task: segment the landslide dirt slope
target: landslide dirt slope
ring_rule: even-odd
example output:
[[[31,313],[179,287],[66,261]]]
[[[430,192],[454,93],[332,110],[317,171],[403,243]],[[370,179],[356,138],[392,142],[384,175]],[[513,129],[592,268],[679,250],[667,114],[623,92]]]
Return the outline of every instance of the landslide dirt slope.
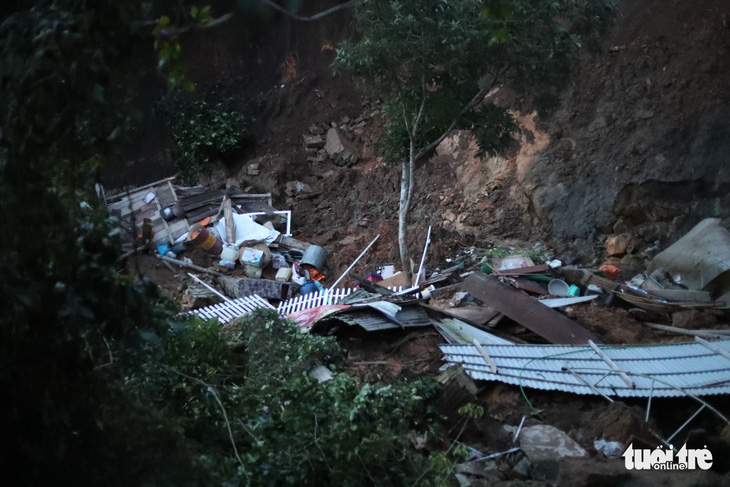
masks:
[[[615,26],[597,53],[587,54],[576,64],[571,86],[563,93],[559,109],[548,118],[527,110],[515,112],[523,128],[519,149],[507,157],[477,160],[469,133],[456,133],[441,145],[435,158],[418,169],[409,236],[414,249],[422,247],[427,225],[434,225],[431,264],[453,254],[458,246],[483,245],[499,239],[544,240],[564,257],[603,258],[603,241],[611,233],[630,233],[637,237],[636,253],[617,263],[626,267],[641,267],[646,249],[665,247],[705,216],[730,217],[730,91],[726,88],[730,73],[730,4],[725,0],[672,1],[628,0],[622,2]],[[193,34],[184,41],[192,77],[201,88],[246,94],[257,108],[261,131],[257,147],[227,170],[206,179],[209,184],[221,187],[229,177],[242,185],[273,192],[279,207],[292,207],[298,236],[326,246],[336,260],[330,263],[334,269],[350,262],[376,233],[384,234],[369,259],[397,261],[395,233],[399,170],[380,163],[375,146],[382,125],[376,99],[364,98],[350,78],[330,71],[336,44],[355,35],[346,10],[317,22],[301,23],[273,13],[242,31],[234,22],[216,31]],[[358,151],[358,162],[345,168],[320,150],[306,152],[302,137],[329,129],[331,124],[339,126]],[[305,181],[313,192],[285,195],[286,182]],[[518,109],[525,106],[502,89],[493,96]],[[306,4],[309,12],[321,11],[339,2],[319,0]],[[259,164],[259,174],[251,174],[247,169],[251,163]]]

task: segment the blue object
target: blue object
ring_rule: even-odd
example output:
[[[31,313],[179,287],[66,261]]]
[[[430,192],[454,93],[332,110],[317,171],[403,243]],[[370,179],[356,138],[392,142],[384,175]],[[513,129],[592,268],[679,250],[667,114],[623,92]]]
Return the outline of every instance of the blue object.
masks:
[[[170,247],[168,243],[157,244],[157,252],[161,255],[165,255],[170,251]]]
[[[580,296],[580,289],[579,287],[575,285],[571,285],[569,288],[568,293],[569,296],[571,296],[575,297]]]
[[[307,282],[301,286],[300,290],[300,294],[302,295],[306,295],[312,293],[318,292],[318,288],[316,284],[316,281],[309,281]]]

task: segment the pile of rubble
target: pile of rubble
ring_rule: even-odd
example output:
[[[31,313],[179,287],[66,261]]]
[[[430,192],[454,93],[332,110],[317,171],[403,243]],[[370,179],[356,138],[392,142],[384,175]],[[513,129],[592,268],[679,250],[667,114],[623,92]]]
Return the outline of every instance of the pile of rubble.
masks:
[[[377,236],[331,287],[323,286],[327,257],[325,249],[290,237],[291,212],[277,212],[257,195],[259,211],[249,211],[253,198],[223,191],[216,193],[174,187],[169,182],[141,190],[109,204],[110,212],[131,216],[133,251],[152,251],[175,272],[180,268],[193,269],[211,279],[190,274],[192,288],[219,303],[192,300],[190,313],[225,324],[260,307],[271,308],[299,324],[303,332],[343,336],[357,334],[390,336],[389,354],[429,329],[440,337],[423,358],[444,357],[438,380],[444,384],[443,414],[452,418],[466,403],[487,403],[485,383],[501,383],[508,387],[590,396],[613,403],[642,397],[648,402],[645,419],[631,436],[586,438],[524,416],[519,425],[505,424],[498,447],[469,446],[468,455],[456,468],[460,482],[467,486],[477,479],[547,479],[555,486],[562,477],[540,470],[546,460],[589,457],[618,458],[639,445],[672,449],[672,442],[686,436],[686,427],[701,411],[707,411],[725,436],[730,436],[730,422],[723,412],[709,404],[703,397],[730,394],[730,331],[727,320],[730,307],[730,233],[712,219],[703,221],[687,235],[654,257],[645,271],[625,279],[620,268],[609,263],[596,270],[564,265],[558,260],[536,263],[527,253],[481,255],[477,252],[464,252],[443,269],[418,268],[416,284],[403,290],[402,274],[382,265],[358,280],[354,289],[338,286],[377,240]],[[667,398],[685,398],[700,408],[671,434],[650,422],[652,403]],[[336,146],[344,149],[332,152],[343,165],[355,160],[342,140],[344,131],[340,125],[304,138],[317,157]],[[627,343],[618,330],[625,322],[594,326],[582,309],[609,318],[620,312],[645,332],[643,343]],[[213,256],[209,267],[195,265],[183,256],[195,247]],[[135,221],[155,222],[151,227],[168,230],[165,238],[136,229]],[[609,247],[627,252],[631,239],[610,239]],[[161,186],[173,190],[170,211],[160,200]],[[203,221],[190,222],[176,205],[197,215],[207,214]],[[726,437],[713,437],[720,449],[710,451],[710,457],[730,445]],[[181,220],[190,225],[184,234],[172,230]],[[345,121],[349,130],[365,121]],[[384,360],[358,362],[380,367]],[[158,214],[149,219],[155,200]],[[320,369],[317,380],[328,380]],[[206,203],[194,209],[193,201]]]

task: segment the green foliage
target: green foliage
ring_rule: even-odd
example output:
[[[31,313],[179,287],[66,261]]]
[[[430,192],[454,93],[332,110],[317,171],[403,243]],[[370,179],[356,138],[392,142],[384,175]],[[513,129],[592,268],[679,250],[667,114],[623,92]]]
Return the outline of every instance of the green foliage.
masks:
[[[174,145],[173,155],[183,178],[189,182],[194,182],[198,175],[221,159],[234,155],[248,144],[253,143],[253,119],[246,112],[240,99],[232,97],[223,97],[215,93],[201,94],[195,93],[173,92],[161,101],[161,105]]]
[[[445,2],[438,0],[401,1],[397,0],[364,0],[356,6],[356,25],[363,35],[359,41],[344,43],[338,51],[334,67],[352,72],[362,83],[385,101],[384,115],[387,121],[383,146],[385,160],[393,162],[402,160],[408,154],[409,140],[413,137],[417,154],[444,133],[454,128],[468,128],[476,135],[481,155],[503,151],[509,144],[516,124],[505,110],[488,102],[481,104],[481,99],[489,88],[505,82],[518,92],[537,95],[544,99],[567,81],[570,64],[582,42],[593,45],[607,27],[615,8],[613,0],[562,0],[550,2],[536,2],[532,0],[461,0]],[[417,120],[418,132],[412,133]]]
[[[484,413],[484,409],[482,406],[476,405],[472,403],[468,403],[463,406],[459,408],[458,413],[459,414],[472,419],[477,419],[482,417]]]
[[[137,408],[162,412],[174,430],[180,431],[195,453],[194,464],[203,466],[217,484],[247,482],[253,485],[411,485],[428,470],[420,485],[442,485],[449,471],[443,455],[424,456],[413,451],[408,439],[410,432],[432,432],[437,416],[428,402],[439,391],[436,383],[426,380],[405,384],[370,384],[360,388],[350,376],[336,370],[344,355],[332,337],[320,337],[302,333],[296,324],[281,320],[274,311],[259,310],[236,323],[227,325],[224,340],[217,323],[191,319],[184,326],[172,330],[157,343],[151,344],[144,359],[138,354],[126,356],[120,371],[126,388],[135,396]],[[320,383],[308,375],[311,368],[329,363],[334,375],[331,380]],[[240,462],[232,449],[231,441],[235,442]]]

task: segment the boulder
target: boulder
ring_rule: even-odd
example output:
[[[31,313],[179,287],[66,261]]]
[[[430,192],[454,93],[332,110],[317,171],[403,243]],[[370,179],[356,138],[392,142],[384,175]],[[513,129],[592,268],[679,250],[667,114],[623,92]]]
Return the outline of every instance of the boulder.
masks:
[[[322,148],[325,144],[325,140],[319,135],[304,135],[304,145],[305,149],[314,149],[314,150]]]
[[[355,146],[355,144],[348,139],[342,131],[336,128],[331,128],[327,131],[326,138],[326,142],[324,146],[324,149],[329,156],[337,163],[342,163],[345,165],[353,164],[357,162],[359,152]]]
[[[606,243],[607,255],[610,256],[621,256],[630,253],[632,253],[635,247],[635,241],[632,235],[628,234],[620,234],[618,235],[610,235],[607,239]]]
[[[532,462],[548,460],[557,460],[569,457],[587,457],[587,452],[564,432],[550,425],[535,425],[523,428],[520,434],[520,446]]]

